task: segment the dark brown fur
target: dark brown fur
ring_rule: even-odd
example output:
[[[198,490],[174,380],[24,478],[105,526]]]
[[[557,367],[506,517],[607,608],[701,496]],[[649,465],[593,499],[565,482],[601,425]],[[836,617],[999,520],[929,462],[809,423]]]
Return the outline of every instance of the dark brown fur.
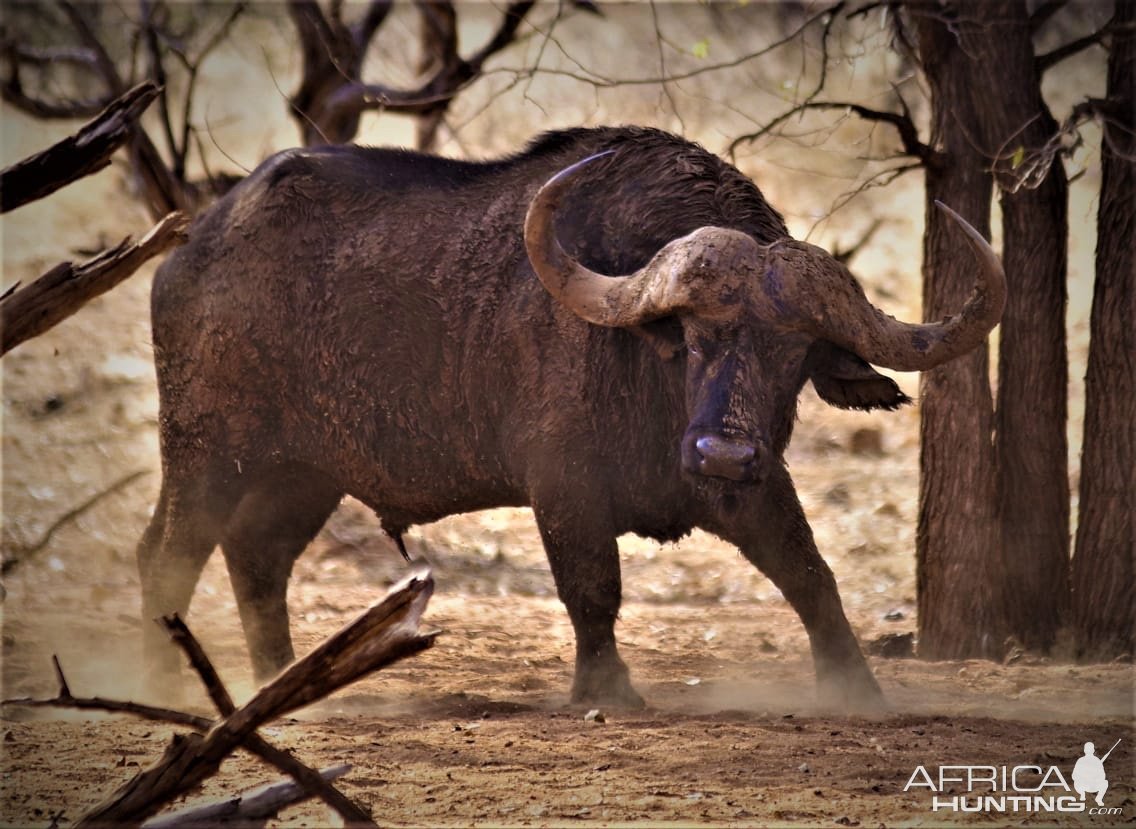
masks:
[[[369,505],[393,533],[458,512],[508,505],[532,505],[559,590],[577,632],[576,701],[638,703],[612,635],[621,593],[616,537],[626,531],[666,541],[700,526],[732,542],[778,586],[803,618],[824,688],[843,701],[875,703],[880,695],[841,609],[833,577],[817,552],[781,456],[790,434],[799,390],[811,373],[822,396],[839,406],[892,408],[906,400],[894,385],[847,351],[766,325],[724,329],[698,320],[661,320],[640,332],[591,326],[557,303],[536,278],[523,251],[522,228],[526,206],[544,181],[569,164],[605,148],[616,152],[589,165],[556,217],[564,247],[592,270],[620,275],[640,267],[668,241],[707,224],[735,228],[765,243],[788,236],[783,221],[746,177],[698,146],[653,129],[606,128],[549,133],[515,157],[484,163],[450,161],[403,151],[342,147],[283,152],[269,160],[196,222],[189,242],[164,264],[153,286],[153,334],[160,389],[164,486],[139,553],[146,616],[185,610],[202,565],[217,542],[223,546],[258,677],[269,675],[292,658],[284,597],[292,564],[346,493]],[[736,483],[682,472],[680,442],[695,421],[724,434],[745,433],[763,448],[761,483]],[[692,349],[692,355],[663,360],[651,342]],[[155,636],[149,648],[159,670],[169,669],[169,655]]]

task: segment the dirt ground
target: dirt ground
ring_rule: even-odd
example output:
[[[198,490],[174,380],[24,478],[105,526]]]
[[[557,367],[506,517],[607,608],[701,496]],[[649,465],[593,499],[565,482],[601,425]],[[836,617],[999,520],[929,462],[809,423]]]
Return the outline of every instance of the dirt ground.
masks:
[[[649,707],[643,711],[606,710],[593,721],[567,702],[574,642],[528,510],[506,509],[456,517],[410,532],[410,553],[430,563],[438,586],[424,622],[443,631],[434,647],[262,732],[312,766],[352,765],[340,788],[391,826],[551,825],[864,826],[1132,824],[1136,819],[1132,664],[1085,665],[1025,655],[1008,664],[870,657],[893,711],[874,718],[852,717],[817,707],[804,628],[775,588],[728,546],[701,533],[669,546],[630,537],[620,540],[626,597],[617,639]],[[49,657],[57,653],[75,695],[141,699],[140,598],[133,554],[158,488],[157,417],[147,307],[151,267],[52,331],[3,358],[3,538],[6,556],[22,560],[2,581],[2,697],[49,696],[57,690]],[[837,576],[847,613],[864,644],[915,631],[914,529],[916,516],[918,410],[872,415],[836,412],[824,406],[806,389],[788,460],[820,547]],[[66,825],[161,754],[173,729],[123,718],[5,706],[0,723],[0,825]],[[401,558],[364,508],[347,501],[297,564],[289,599],[297,650],[303,653],[380,597],[406,570]],[[1067,780],[1086,740],[1103,749],[1120,740],[1107,763],[1111,815],[934,811],[927,788],[905,788],[918,766],[1056,766]],[[4,284],[31,279],[84,244],[95,245],[147,226],[110,171],[54,200],[23,209],[4,224]],[[898,316],[917,317],[918,192],[909,186],[887,196],[891,219],[857,269],[870,274],[870,295]],[[254,690],[227,575],[217,555],[207,567],[188,619],[239,700]],[[237,755],[193,798],[218,799],[280,777],[246,755]],[[1070,327],[1083,333],[1092,245],[1074,236]],[[279,826],[321,826],[331,819],[321,806],[311,804],[282,813]],[[205,697],[187,675],[188,707],[209,714]],[[1091,225],[1090,197],[1075,195],[1074,219]],[[81,514],[52,526],[90,497],[120,485]],[[1073,348],[1071,377],[1083,374],[1084,343]],[[916,375],[896,376],[908,394],[918,394]],[[1079,432],[1079,408],[1073,400],[1071,434]],[[4,163],[22,153],[9,142]],[[947,797],[969,792],[956,783]]]

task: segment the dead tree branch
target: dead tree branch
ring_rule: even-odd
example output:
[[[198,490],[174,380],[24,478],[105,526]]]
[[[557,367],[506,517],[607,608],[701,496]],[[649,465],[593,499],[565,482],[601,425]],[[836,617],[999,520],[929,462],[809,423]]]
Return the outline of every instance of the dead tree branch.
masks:
[[[1031,33],[1036,33],[1050,18],[1067,5],[1068,0],[1043,0],[1030,17],[1029,22]]]
[[[222,716],[229,716],[236,707],[230,695],[199,642],[177,613],[160,618],[160,622],[173,642],[184,652],[192,668],[197,673],[214,705]]]
[[[214,720],[182,711],[132,702],[95,697],[74,697],[71,693],[57,658],[52,656],[60,688],[55,697],[48,699],[19,698],[4,700],[0,704],[7,706],[57,708],[125,714],[149,721],[176,725],[190,729],[199,734],[205,734],[216,724]],[[355,823],[365,824],[370,820],[358,807],[315,771],[287,752],[273,746],[254,734],[242,743],[243,748],[289,776],[311,796],[316,796],[343,815],[351,816]]]
[[[238,710],[197,640],[176,615],[162,621],[202,678],[223,717],[216,721],[179,711],[105,699],[73,697],[59,664],[54,662],[60,689],[54,700],[4,700],[2,705],[45,706],[117,712],[188,727],[196,733],[175,736],[160,759],[79,820],[79,826],[136,824],[160,810],[170,800],[194,788],[217,771],[223,759],[240,746],[290,775],[304,793],[322,798],[352,826],[375,826],[369,816],[316,771],[266,742],[255,732],[260,726],[387,665],[432,646],[437,632],[420,633],[421,618],[434,586],[428,570],[420,570],[390,590],[387,596],[278,677]]]
[[[728,155],[734,159],[737,147],[744,143],[749,143],[766,134],[792,116],[808,108],[825,88],[828,70],[828,48],[829,38],[836,21],[843,10],[844,4],[843,0],[825,12],[820,18],[823,23],[821,42],[820,72],[816,83],[811,91],[805,96],[803,102],[780,116],[760,130],[735,138],[728,147]],[[802,32],[807,25],[818,17],[814,17],[798,28],[797,33]]]
[[[1113,21],[1111,20],[1096,31],[1058,47],[1047,53],[1036,56],[1035,63],[1039,75],[1044,73],[1058,63],[1094,45],[1099,45],[1113,31]]]
[[[864,120],[891,125],[897,132],[905,155],[911,156],[919,159],[921,163],[929,165],[940,163],[939,153],[919,139],[917,127],[908,114],[873,109],[851,102],[832,102],[808,100],[781,114],[759,130],[736,138],[729,146],[729,153],[733,155],[737,147],[744,143],[751,142],[773,131],[779,126],[792,117],[806,111],[829,111],[836,110],[852,112]]]
[[[175,209],[194,213],[220,189],[214,181],[205,186],[187,179],[189,153],[201,145],[190,117],[199,73],[204,60],[225,40],[248,4],[241,2],[233,3],[218,26],[194,38],[197,23],[181,34],[169,31],[168,4],[160,0],[139,0],[139,13],[136,19],[120,8],[123,23],[133,34],[135,54],[131,55],[128,70],[131,78],[140,62],[149,80],[159,88],[159,110],[157,124],[165,150],[160,150],[142,126],[133,127],[125,143],[139,198],[145,203],[154,222]],[[102,39],[91,4],[56,0],[74,45],[35,49],[20,42],[30,33],[4,33],[0,53],[3,75],[0,92],[6,102],[36,118],[91,118],[127,89],[130,82]],[[55,86],[75,86],[73,68],[78,66],[85,68],[82,85],[88,98],[77,100],[50,95],[30,84],[25,85],[21,70],[34,66],[41,75],[55,78]],[[175,80],[171,55],[180,65],[185,81],[180,101],[173,97],[165,79]],[[188,41],[204,42],[193,54]],[[60,76],[57,68],[64,65],[69,71]]]
[[[109,165],[111,155],[130,138],[136,121],[159,93],[159,88],[155,83],[147,81],[136,86],[113,101],[93,119],[73,135],[36,154],[3,169],[0,173],[0,212],[7,212],[35,200],[42,198],[76,180],[96,172]]]
[[[13,698],[0,701],[0,706],[47,708],[57,708],[129,714],[144,720],[178,725],[204,733],[213,725],[213,720],[185,712],[132,702],[107,699],[99,697],[73,697],[57,656],[53,655],[52,660],[59,688],[55,697],[47,699]]]
[[[46,331],[72,314],[90,300],[110,290],[135,272],[144,262],[185,241],[189,220],[183,213],[175,212],[165,217],[136,243],[129,238],[79,267],[67,262],[61,263],[31,284],[13,292],[0,301],[0,356],[21,343]]]
[[[1124,114],[1117,110],[1116,102],[1108,99],[1088,98],[1076,104],[1067,117],[1053,134],[1038,146],[1028,148],[1015,141],[1029,124],[1025,124],[1004,142],[992,156],[991,170],[996,173],[999,187],[1010,194],[1023,189],[1035,189],[1045,181],[1053,164],[1063,155],[1070,155],[1081,143],[1080,128],[1086,122],[1096,120],[1113,124]]]
[[[312,769],[288,753],[273,746],[254,733],[243,741],[243,747],[263,760],[289,775],[308,795],[320,798],[352,825],[369,825],[371,818],[352,801]],[[182,620],[176,615],[160,620],[173,641],[183,650],[222,717],[227,717],[237,710],[228,691],[196,638]]]
[[[142,824],[142,829],[188,829],[192,827],[211,827],[229,824],[244,826],[271,818],[287,807],[301,802],[310,796],[308,792],[292,780],[282,780],[249,791],[222,802],[184,808],[168,814],[149,819]],[[320,778],[329,784],[350,771],[351,765],[341,764],[318,771]]]
[[[368,44],[387,14],[386,4],[372,3],[362,22],[353,28],[342,22],[337,3],[327,15],[315,0],[290,0],[289,12],[301,43],[303,62],[302,83],[290,100],[306,145],[346,142],[356,135],[361,113],[377,109],[430,118],[434,125],[425,127],[422,133],[431,139],[453,97],[483,73],[484,63],[515,40],[518,30],[536,0],[522,0],[509,3],[494,34],[470,58],[462,58],[458,50],[455,6],[449,2],[424,2],[417,4],[424,21],[424,37],[431,65],[437,65],[432,75],[416,89],[404,90],[361,80],[362,66]]]
[[[798,25],[792,32],[754,51],[729,60],[706,64],[689,70],[636,77],[607,77],[581,67],[584,72],[552,68],[543,68],[538,65],[523,67],[504,67],[485,71],[483,75],[496,74],[508,74],[516,78],[528,79],[540,75],[570,79],[600,89],[610,89],[634,86],[653,86],[687,80],[696,77],[730,70],[750,63],[775,51],[800,37],[806,30],[819,21],[824,21],[824,39],[827,45],[827,39],[837,15],[843,10],[846,3],[842,0],[833,5],[821,8]],[[813,98],[819,91],[819,87],[808,96]],[[827,61],[827,50],[822,63]],[[582,8],[583,4],[576,4]]]
[[[871,224],[859,238],[847,248],[834,248],[832,254],[835,259],[843,264],[848,265],[851,261],[868,243],[882,225],[884,220],[878,218],[873,220]]]
[[[261,725],[322,697],[371,672],[432,646],[436,633],[419,634],[420,619],[434,586],[428,571],[417,573],[393,588],[385,598],[259,691],[249,702],[212,726],[207,733],[174,737],[162,758],[81,818],[78,826],[136,823],[153,814],[173,798],[196,787],[215,772],[227,755],[250,739]],[[357,824],[374,825],[365,815]]]

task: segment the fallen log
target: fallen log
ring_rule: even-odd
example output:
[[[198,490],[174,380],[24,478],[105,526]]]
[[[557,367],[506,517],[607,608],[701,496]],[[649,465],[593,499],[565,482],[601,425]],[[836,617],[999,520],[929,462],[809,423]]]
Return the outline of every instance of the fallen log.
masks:
[[[142,829],[190,829],[194,827],[223,826],[227,824],[238,824],[244,828],[276,816],[282,809],[301,802],[310,797],[310,793],[291,780],[281,780],[222,801],[203,805],[191,806],[146,820],[142,825]],[[328,783],[344,775],[351,769],[351,765],[342,764],[320,770],[319,776]]]

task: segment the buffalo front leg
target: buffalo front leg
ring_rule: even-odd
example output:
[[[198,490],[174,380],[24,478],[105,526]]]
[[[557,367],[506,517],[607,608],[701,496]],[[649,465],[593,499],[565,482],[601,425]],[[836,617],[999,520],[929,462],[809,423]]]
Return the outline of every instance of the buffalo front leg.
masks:
[[[576,642],[575,672],[571,695],[572,703],[639,708],[644,707],[644,700],[631,685],[628,668],[617,652],[614,629],[621,601],[621,574],[615,534],[601,528],[604,522],[595,516],[604,514],[601,508],[594,511],[573,508],[571,516],[536,501],[533,506],[560,599],[565,605],[574,629]],[[550,503],[560,505],[570,503],[572,499],[550,499]]]
[[[723,525],[719,534],[738,546],[744,555],[773,582],[800,617],[808,635],[815,666],[819,696],[823,704],[847,710],[870,712],[885,709],[886,702],[844,613],[833,574],[819,553],[787,470],[778,466],[764,486],[756,507],[741,513]]]

